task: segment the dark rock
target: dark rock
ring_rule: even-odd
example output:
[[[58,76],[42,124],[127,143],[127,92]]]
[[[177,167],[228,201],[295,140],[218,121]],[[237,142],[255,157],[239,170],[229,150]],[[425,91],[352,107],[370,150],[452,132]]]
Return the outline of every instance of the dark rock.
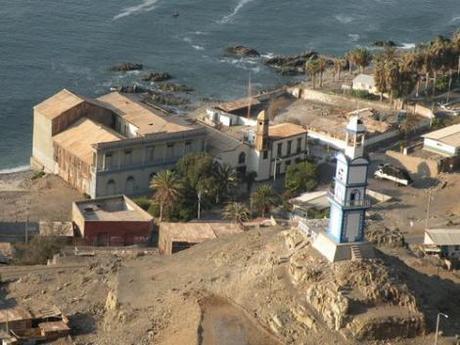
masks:
[[[113,87],[112,86],[111,91],[117,91],[123,93],[145,93],[149,91],[149,90],[144,87],[135,84],[133,85],[126,85],[118,87]]]
[[[399,46],[398,44],[391,40],[383,41],[385,40],[378,40],[373,43],[374,46],[379,47],[395,47]]]
[[[143,68],[143,64],[131,63],[121,63],[123,64],[116,65],[111,68],[112,71],[122,72],[138,70],[142,70]]]
[[[227,54],[236,56],[241,57],[258,57],[261,55],[260,54],[257,50],[243,46],[238,45],[236,46],[228,47],[224,50]]]
[[[305,66],[306,62],[312,59],[316,59],[318,56],[318,52],[311,51],[299,55],[289,56],[277,56],[268,59],[263,62],[267,65],[279,69],[282,74],[286,75],[290,75],[303,74],[305,71]]]
[[[157,72],[153,73],[149,73],[149,74],[144,76],[142,79],[144,81],[159,82],[168,80],[172,78],[172,77],[170,74],[161,72]]]
[[[190,103],[190,100],[170,94],[165,94],[153,93],[144,99],[144,103],[152,105],[157,105],[174,106],[172,107],[185,105]]]
[[[162,91],[167,92],[189,92],[193,91],[193,89],[187,86],[182,84],[170,83],[163,83],[159,85],[159,89]]]

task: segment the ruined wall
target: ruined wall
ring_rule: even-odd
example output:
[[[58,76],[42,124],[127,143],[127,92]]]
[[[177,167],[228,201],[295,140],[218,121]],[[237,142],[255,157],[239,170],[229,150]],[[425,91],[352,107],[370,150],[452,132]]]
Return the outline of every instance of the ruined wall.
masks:
[[[421,176],[430,177],[436,177],[440,172],[439,164],[437,161],[430,159],[426,159],[409,155],[405,155],[401,153],[395,151],[387,150],[386,155],[396,160],[406,169],[411,173]]]

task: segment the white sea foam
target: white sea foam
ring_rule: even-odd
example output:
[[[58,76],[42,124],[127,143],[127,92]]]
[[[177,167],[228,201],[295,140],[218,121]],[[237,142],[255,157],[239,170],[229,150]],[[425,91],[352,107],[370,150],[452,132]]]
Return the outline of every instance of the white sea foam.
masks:
[[[218,22],[220,24],[224,24],[230,22],[238,13],[245,5],[253,1],[254,0],[240,0],[239,2],[231,13],[221,18]]]
[[[356,42],[360,39],[360,35],[358,34],[348,34],[348,38],[349,36],[352,42]]]
[[[453,17],[450,21],[452,23],[459,21],[460,21],[460,16],[455,16],[457,17]]]
[[[196,50],[204,50],[205,48],[199,45],[192,45],[192,47]]]
[[[339,14],[334,16],[336,20],[343,24],[347,24],[351,23],[354,19],[353,17],[345,14]]]
[[[30,166],[28,165],[23,165],[25,166],[20,166],[12,168],[2,169],[0,170],[0,174],[9,174],[14,173],[21,172],[25,171],[30,170]]]
[[[416,44],[414,43],[401,43],[400,49],[412,49],[416,47]]]
[[[121,10],[121,12],[115,16],[113,18],[114,21],[119,19],[125,17],[135,14],[152,11],[153,10],[157,7],[156,5],[159,0],[144,0],[141,4],[133,6],[127,7]]]

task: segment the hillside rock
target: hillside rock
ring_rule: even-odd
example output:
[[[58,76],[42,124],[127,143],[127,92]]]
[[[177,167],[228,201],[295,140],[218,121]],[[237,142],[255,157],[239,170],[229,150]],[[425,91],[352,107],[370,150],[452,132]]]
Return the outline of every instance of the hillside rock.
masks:
[[[305,71],[305,66],[306,62],[318,57],[318,52],[311,51],[299,55],[287,56],[276,56],[268,59],[264,61],[265,64],[274,68],[278,69],[282,74],[286,75],[290,75],[303,74]]]

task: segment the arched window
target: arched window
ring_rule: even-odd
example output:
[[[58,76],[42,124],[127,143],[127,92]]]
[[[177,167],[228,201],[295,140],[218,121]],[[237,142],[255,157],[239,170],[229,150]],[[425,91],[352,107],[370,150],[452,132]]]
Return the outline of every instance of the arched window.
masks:
[[[358,203],[360,199],[360,191],[358,190],[352,190],[350,196],[350,201],[352,205],[354,205]]]
[[[240,164],[244,164],[246,161],[246,156],[245,152],[241,152],[239,155],[238,162]]]
[[[135,185],[135,181],[134,177],[130,176],[129,176],[126,181],[125,189],[125,193],[129,195],[130,194],[134,194],[135,192],[136,187]]]
[[[116,194],[116,184],[114,180],[112,179],[111,179],[107,182],[106,189],[106,194],[108,195],[112,195]]]

